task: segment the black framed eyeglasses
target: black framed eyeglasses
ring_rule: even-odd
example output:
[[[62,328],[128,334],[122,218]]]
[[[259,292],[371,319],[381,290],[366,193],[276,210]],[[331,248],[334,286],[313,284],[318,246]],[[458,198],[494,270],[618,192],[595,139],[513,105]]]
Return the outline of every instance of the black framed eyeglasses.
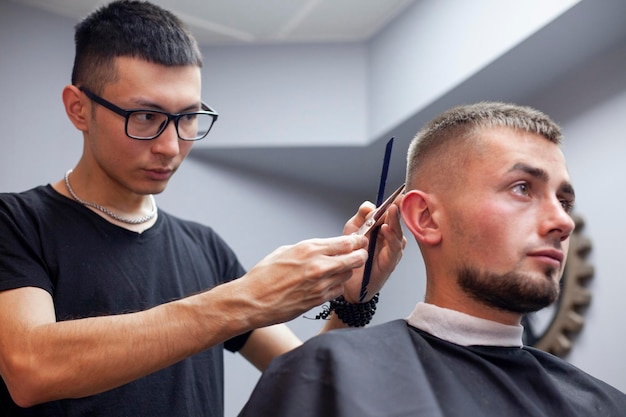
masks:
[[[203,102],[201,104],[202,111],[188,112],[173,114],[158,110],[142,109],[135,109],[129,110],[123,109],[95,94],[85,87],[78,88],[92,101],[125,118],[125,132],[128,137],[139,140],[149,140],[157,138],[167,127],[170,121],[173,121],[177,132],[178,138],[189,141],[194,141],[202,139],[206,137],[218,117],[218,113]]]

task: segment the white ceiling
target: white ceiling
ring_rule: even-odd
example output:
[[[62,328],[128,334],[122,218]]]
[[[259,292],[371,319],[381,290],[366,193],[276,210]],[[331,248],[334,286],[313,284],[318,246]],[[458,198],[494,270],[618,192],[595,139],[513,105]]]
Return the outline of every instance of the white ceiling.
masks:
[[[153,0],[154,3],[172,11],[188,24],[201,45],[232,45],[239,44],[349,42],[366,40],[375,34],[394,18],[418,0],[265,0],[261,1],[249,0]],[[50,12],[78,20],[100,6],[109,2],[108,0],[10,0],[16,3],[28,5]]]

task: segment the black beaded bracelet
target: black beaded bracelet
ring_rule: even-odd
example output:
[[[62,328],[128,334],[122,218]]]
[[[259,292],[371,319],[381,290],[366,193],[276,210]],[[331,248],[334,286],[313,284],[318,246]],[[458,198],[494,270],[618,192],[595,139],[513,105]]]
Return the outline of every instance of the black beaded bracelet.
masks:
[[[376,305],[379,299],[379,292],[370,301],[363,303],[348,303],[343,296],[342,296],[330,301],[330,306],[323,312],[317,315],[315,319],[326,319],[333,310],[335,313],[341,321],[352,327],[362,327],[368,324],[374,315],[376,310]]]

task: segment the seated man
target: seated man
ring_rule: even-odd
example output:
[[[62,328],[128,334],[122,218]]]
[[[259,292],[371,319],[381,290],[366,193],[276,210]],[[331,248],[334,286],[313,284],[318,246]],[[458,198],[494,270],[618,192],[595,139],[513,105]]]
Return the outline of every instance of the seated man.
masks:
[[[406,320],[398,320],[361,331],[335,331],[313,339],[301,347],[272,361],[240,415],[245,416],[576,416],[626,416],[626,395],[557,357],[522,344],[521,318],[556,301],[574,223],[570,215],[575,194],[560,147],[561,135],[559,127],[545,115],[533,109],[500,103],[480,103],[451,109],[430,122],[415,138],[408,151],[407,190],[401,205],[402,219],[417,241],[425,263],[427,278],[426,295]]]

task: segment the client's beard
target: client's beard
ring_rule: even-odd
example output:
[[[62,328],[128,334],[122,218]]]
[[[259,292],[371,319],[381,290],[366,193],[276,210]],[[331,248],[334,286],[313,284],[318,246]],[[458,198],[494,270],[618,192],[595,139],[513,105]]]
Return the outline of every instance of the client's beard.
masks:
[[[525,314],[537,311],[550,305],[559,297],[559,286],[558,281],[552,278],[558,271],[554,268],[547,268],[544,272],[545,280],[540,280],[525,274],[512,271],[502,275],[486,272],[480,272],[465,266],[459,271],[457,279],[459,287],[476,300],[486,305],[502,310],[516,313]]]

